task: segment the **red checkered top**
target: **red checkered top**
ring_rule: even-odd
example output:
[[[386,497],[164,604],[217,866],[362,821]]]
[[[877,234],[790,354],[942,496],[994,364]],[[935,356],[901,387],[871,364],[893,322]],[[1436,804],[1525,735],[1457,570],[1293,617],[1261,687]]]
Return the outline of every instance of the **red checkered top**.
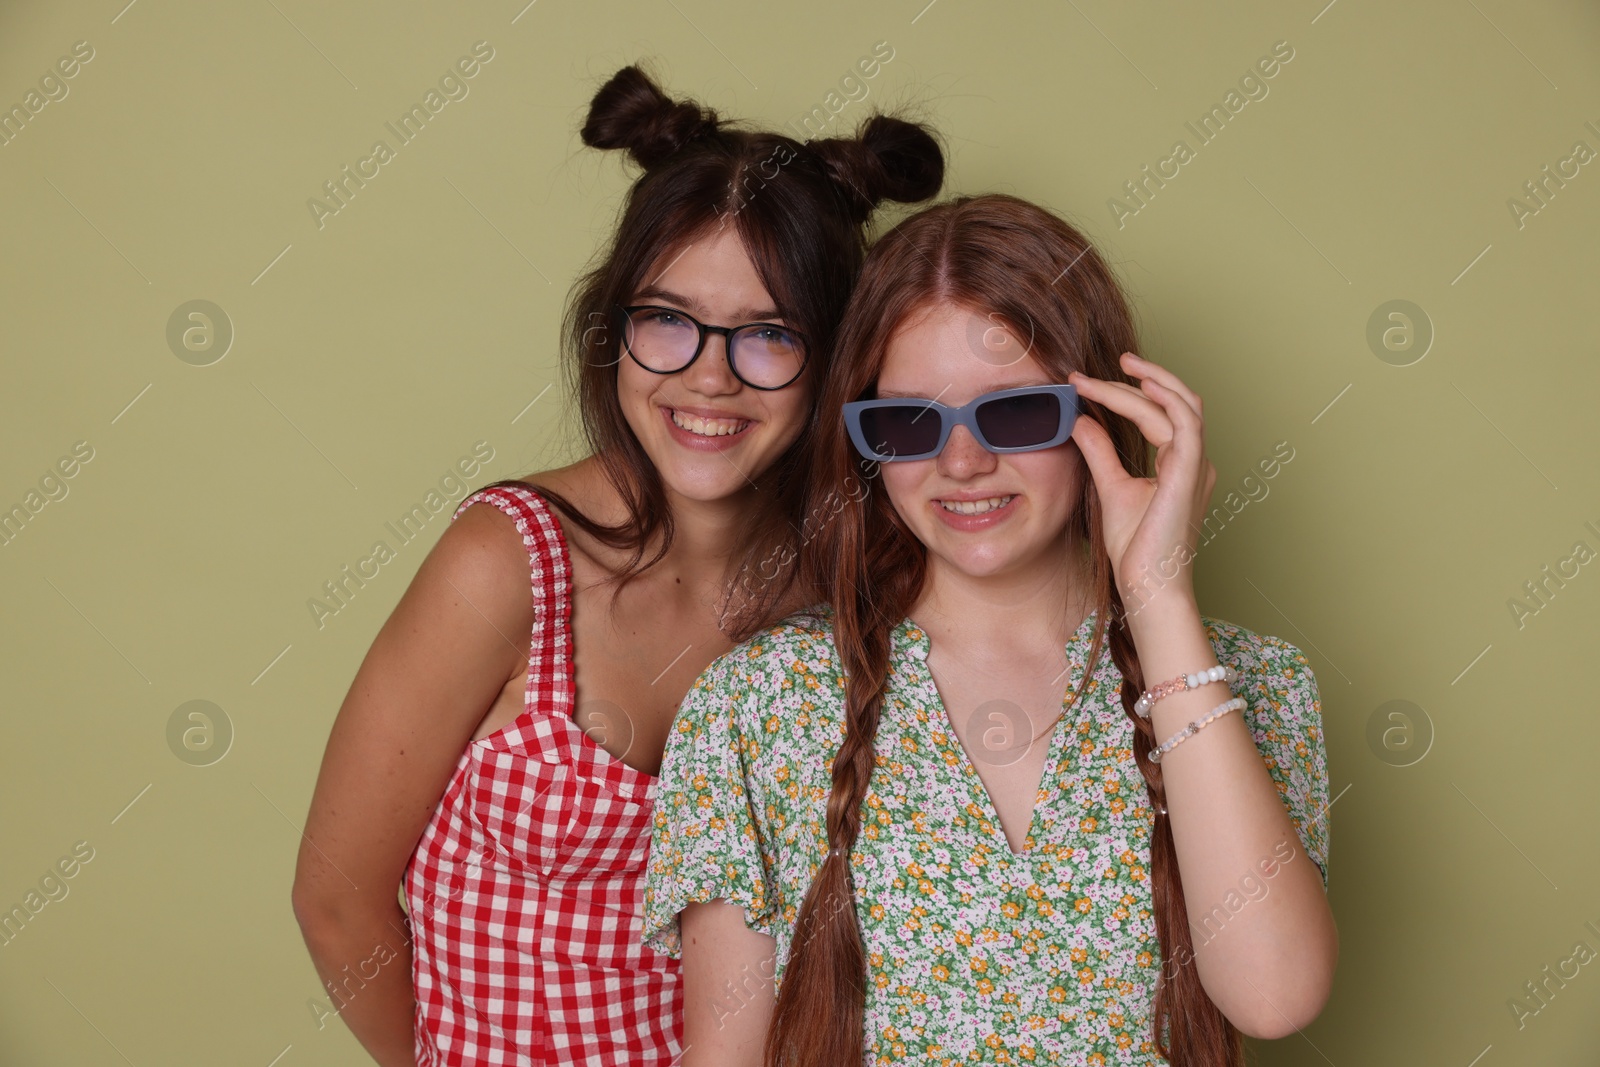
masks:
[[[406,869],[405,894],[413,936],[417,1063],[421,1066],[543,1064],[669,1064],[680,1046],[681,994],[679,964],[641,942],[642,894],[657,779],[612,757],[573,722],[574,684],[571,631],[571,568],[563,533],[545,501],[529,488],[499,486],[481,490],[462,501],[451,521],[476,501],[487,501],[513,517],[529,552],[535,610],[524,712],[509,725],[467,746]]]

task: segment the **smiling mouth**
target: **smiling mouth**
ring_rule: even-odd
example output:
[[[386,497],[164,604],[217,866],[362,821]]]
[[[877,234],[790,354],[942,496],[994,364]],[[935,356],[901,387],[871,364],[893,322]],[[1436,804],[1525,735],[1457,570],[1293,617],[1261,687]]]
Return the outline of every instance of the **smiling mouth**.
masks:
[[[684,431],[700,436],[711,437],[727,436],[741,432],[751,425],[751,420],[707,418],[687,414],[674,409],[669,409],[673,424]]]
[[[981,500],[966,501],[941,500],[937,503],[947,511],[963,515],[974,515],[986,513],[1005,506],[1015,498],[1015,494],[993,497]]]

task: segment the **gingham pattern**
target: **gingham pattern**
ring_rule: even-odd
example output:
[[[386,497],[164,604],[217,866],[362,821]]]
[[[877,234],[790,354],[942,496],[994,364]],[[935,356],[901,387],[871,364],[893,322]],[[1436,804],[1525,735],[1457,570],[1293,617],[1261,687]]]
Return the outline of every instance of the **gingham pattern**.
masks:
[[[487,501],[513,517],[529,552],[535,610],[524,712],[508,726],[467,746],[406,870],[405,889],[413,940],[416,1051],[419,1067],[555,1064],[667,1064],[675,1061],[680,1041],[681,996],[678,962],[641,944],[643,883],[657,779],[612,757],[573,723],[570,561],[561,529],[542,498],[525,487],[493,487],[464,499],[451,520],[476,501]]]

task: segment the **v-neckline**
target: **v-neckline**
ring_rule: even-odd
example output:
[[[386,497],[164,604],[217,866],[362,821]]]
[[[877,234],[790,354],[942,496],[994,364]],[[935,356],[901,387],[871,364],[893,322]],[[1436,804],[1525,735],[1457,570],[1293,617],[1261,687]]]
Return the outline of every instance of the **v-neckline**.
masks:
[[[1064,736],[1068,733],[1067,702],[1092,666],[1083,662],[1098,612],[1092,609],[1063,647],[1068,659],[1067,681],[1062,700],[1063,713],[1052,725],[1044,764],[1029,812],[1022,851],[1013,850],[993,797],[960,737],[956,733],[953,721],[927,661],[932,639],[907,617],[895,630],[918,663],[917,668],[935,706],[928,709],[931,715],[936,715],[940,728],[934,735],[947,738],[941,747],[954,756],[956,768],[966,784],[969,797],[981,797],[985,820],[989,821],[1000,848],[1013,860],[1023,860],[1031,856],[1041,802],[1039,794],[1059,768]]]

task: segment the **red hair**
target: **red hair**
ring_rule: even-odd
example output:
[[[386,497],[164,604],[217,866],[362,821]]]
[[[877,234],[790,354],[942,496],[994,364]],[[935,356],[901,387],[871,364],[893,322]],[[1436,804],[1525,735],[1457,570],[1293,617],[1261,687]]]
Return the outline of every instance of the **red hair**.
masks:
[[[826,810],[827,854],[800,908],[796,938],[783,975],[765,1054],[768,1065],[826,1067],[863,1062],[866,970],[848,858],[860,828],[861,812],[874,768],[874,742],[889,672],[892,629],[913,607],[926,575],[926,549],[900,520],[884,492],[846,493],[859,465],[838,413],[845,402],[871,397],[893,333],[915,313],[939,303],[955,304],[1002,319],[1017,337],[1032,337],[1032,356],[1060,382],[1074,369],[1099,379],[1132,382],[1120,367],[1120,353],[1139,350],[1131,309],[1110,269],[1079,231],[1048,211],[1014,197],[996,194],[955,199],[913,215],[881,239],[869,254],[839,332],[834,369],[822,388],[814,486],[808,503],[838,510],[801,553],[804,584],[834,607],[834,640],[846,678],[845,737],[832,765],[832,791]],[[1096,664],[1105,642],[1122,677],[1121,702],[1134,728],[1134,755],[1156,814],[1150,840],[1153,913],[1163,960],[1189,960],[1193,949],[1159,765],[1151,762],[1152,726],[1132,710],[1145,683],[1103,539],[1100,504],[1092,479],[1084,470],[1068,539],[1071,549],[1085,551],[1097,616],[1087,663]],[[1206,994],[1194,967],[1180,966],[1156,984],[1151,1039],[1158,1052],[1184,1067],[1234,1067],[1241,1062],[1240,1034]],[[1133,422],[1085,399],[1083,410],[1106,430],[1130,474],[1149,477],[1154,465],[1145,439]],[[1079,700],[1094,671],[1089,669],[1067,706]]]

